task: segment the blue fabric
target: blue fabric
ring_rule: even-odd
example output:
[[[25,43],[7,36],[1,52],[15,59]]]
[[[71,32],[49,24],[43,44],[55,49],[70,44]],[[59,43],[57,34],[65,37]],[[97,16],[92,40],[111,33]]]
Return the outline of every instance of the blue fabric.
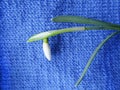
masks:
[[[32,35],[40,32],[50,30],[63,28],[67,27],[80,26],[80,24],[68,23],[55,23],[51,21],[51,18],[61,15],[72,15],[89,17],[106,21],[114,23],[120,24],[120,0],[0,0],[0,90],[120,90],[120,35],[117,35],[110,40],[102,47],[100,51],[95,58],[83,80],[79,86],[75,89],[74,85],[77,80],[82,72],[90,56],[96,47],[105,37],[115,31],[112,30],[108,31],[89,31],[69,33],[63,34],[50,38],[49,41],[51,47],[52,53],[52,61],[50,62],[44,57],[42,49],[42,41],[35,42],[31,43],[26,43],[27,39]]]

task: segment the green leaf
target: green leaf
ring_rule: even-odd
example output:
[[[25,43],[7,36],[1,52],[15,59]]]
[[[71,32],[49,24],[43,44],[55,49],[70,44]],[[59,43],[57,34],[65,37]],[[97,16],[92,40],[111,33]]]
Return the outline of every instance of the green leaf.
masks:
[[[84,24],[90,24],[94,25],[103,26],[109,29],[111,29],[120,30],[120,25],[114,24],[111,23],[98,20],[88,18],[77,16],[60,16],[53,18],[52,21],[57,22],[70,22]]]
[[[115,32],[106,37],[97,47],[92,54],[87,63],[80,77],[76,83],[75,86],[78,86],[84,77],[86,73],[87,72],[89,67],[90,67],[90,65],[97,54],[102,46],[111,38],[117,34],[120,33],[120,31],[116,32]]]

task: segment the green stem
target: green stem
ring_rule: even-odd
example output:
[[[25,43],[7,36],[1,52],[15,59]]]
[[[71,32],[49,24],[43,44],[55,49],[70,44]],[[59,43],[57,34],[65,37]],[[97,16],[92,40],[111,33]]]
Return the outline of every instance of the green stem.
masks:
[[[50,31],[51,33],[52,31],[52,35],[50,36],[53,36],[64,33],[71,32],[79,31],[90,30],[95,30],[108,29],[106,27],[92,26],[88,26],[84,27],[78,27],[68,28],[56,30]],[[109,28],[109,30],[110,30],[110,29]]]
[[[120,33],[120,31],[116,32],[115,32],[111,34],[108,36],[106,36],[108,37],[104,39],[98,46],[94,51],[90,58],[89,59],[80,77],[76,83],[75,86],[78,86],[84,77],[90,65],[98,52],[103,45],[111,38],[117,34]]]
[[[71,32],[79,31],[90,30],[96,30],[107,29],[104,27],[94,26],[91,26],[87,27],[78,27],[68,28],[56,30],[49,31],[43,32],[40,33],[32,36],[27,40],[27,42],[31,42],[45,39],[50,37],[53,36],[64,33]]]
[[[43,38],[43,42],[48,43],[48,38],[45,38],[44,40]]]

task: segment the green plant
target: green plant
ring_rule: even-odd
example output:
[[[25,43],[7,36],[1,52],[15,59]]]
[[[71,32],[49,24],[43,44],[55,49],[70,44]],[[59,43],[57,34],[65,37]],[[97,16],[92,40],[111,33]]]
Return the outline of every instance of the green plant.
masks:
[[[75,27],[62,29],[54,30],[50,31],[42,32],[33,36],[29,38],[27,42],[32,42],[40,40],[43,40],[43,50],[46,57],[50,62],[51,58],[51,53],[50,48],[48,43],[48,39],[49,37],[64,33],[69,32],[79,31],[92,30],[117,30],[117,31],[111,34],[104,39],[97,47],[94,51],[90,58],[89,58],[88,62],[85,67],[82,74],[76,83],[75,86],[78,86],[82,80],[86,73],[90,65],[98,52],[103,45],[112,37],[119,33],[120,33],[120,25],[110,23],[98,20],[88,18],[76,16],[60,16],[53,18],[52,21],[57,22],[70,22],[84,24],[88,24],[93,25],[95,26],[89,26],[79,27]]]

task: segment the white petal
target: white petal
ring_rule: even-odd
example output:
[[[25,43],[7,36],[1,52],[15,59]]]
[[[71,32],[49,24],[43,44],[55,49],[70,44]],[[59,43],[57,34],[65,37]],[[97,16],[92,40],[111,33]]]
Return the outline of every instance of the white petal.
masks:
[[[50,61],[51,59],[51,52],[49,44],[45,42],[43,42],[43,51],[46,58]]]

